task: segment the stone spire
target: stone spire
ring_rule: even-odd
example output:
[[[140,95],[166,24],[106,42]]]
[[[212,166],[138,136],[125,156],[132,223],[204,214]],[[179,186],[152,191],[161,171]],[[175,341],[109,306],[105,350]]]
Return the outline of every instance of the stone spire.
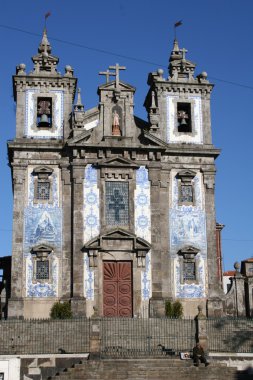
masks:
[[[38,54],[32,57],[32,60],[34,64],[34,67],[33,74],[38,74],[42,75],[47,74],[58,74],[57,69],[57,65],[59,61],[59,58],[52,55],[51,54],[51,46],[49,40],[48,42],[47,31],[44,27],[42,39],[39,45],[38,50]]]
[[[51,53],[51,46],[48,40],[47,33],[46,27],[45,29],[44,27],[42,40],[39,46],[38,51],[39,53],[46,52],[49,54]]]
[[[82,104],[81,95],[81,90],[79,87],[78,90],[77,101],[74,107],[74,110],[77,111],[84,111],[84,105]]]
[[[187,51],[185,48],[181,49],[180,50],[178,42],[175,38],[174,42],[173,47],[169,60],[169,67],[168,65],[169,73],[169,80],[180,82],[196,81],[195,80],[194,76],[194,72],[196,65],[196,64],[186,59],[186,55]]]
[[[75,129],[82,128],[84,125],[84,115],[85,117],[84,105],[82,104],[81,95],[81,90],[82,89],[78,88],[77,102],[76,103],[74,106],[73,121],[73,129]]]

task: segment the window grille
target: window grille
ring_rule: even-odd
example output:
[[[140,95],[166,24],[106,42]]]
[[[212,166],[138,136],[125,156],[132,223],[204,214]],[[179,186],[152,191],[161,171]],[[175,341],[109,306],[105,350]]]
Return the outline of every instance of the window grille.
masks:
[[[105,183],[106,203],[106,221],[107,225],[128,225],[129,221],[129,187],[127,182],[112,182],[108,181]]]
[[[36,198],[39,200],[49,200],[50,198],[50,182],[42,182],[38,181],[37,186],[37,194]]]
[[[49,279],[49,261],[47,260],[38,260],[36,264],[36,279],[41,280],[45,279]]]
[[[184,275],[184,280],[196,280],[195,262],[193,261],[184,261],[183,269]]]
[[[181,203],[185,203],[185,202],[189,203],[193,203],[193,189],[191,184],[189,185],[187,185],[181,184],[181,199]]]

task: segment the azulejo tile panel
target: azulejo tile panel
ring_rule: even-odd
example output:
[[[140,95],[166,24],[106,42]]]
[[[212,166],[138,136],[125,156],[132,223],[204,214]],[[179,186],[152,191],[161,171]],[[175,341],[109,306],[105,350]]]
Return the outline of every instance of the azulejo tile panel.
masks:
[[[37,101],[36,94],[42,91],[39,89],[30,89],[26,91],[26,110],[24,132],[24,137],[34,137],[38,139],[46,139],[51,137],[61,139],[63,136],[63,91],[59,90],[52,90],[47,92],[46,96],[53,96],[54,99],[53,104],[53,108],[52,112],[53,112],[54,127],[51,132],[51,130],[38,130],[33,128],[36,119],[37,111]]]
[[[201,99],[201,95],[189,96],[188,100],[193,103],[193,112],[192,119],[194,119],[194,131],[192,134],[180,133],[176,132],[177,125],[174,125],[177,123],[177,119],[176,115],[177,111],[177,103],[180,99],[178,95],[168,95],[166,100],[167,104],[167,143],[186,143],[203,144],[203,125],[202,120]]]
[[[205,297],[206,291],[206,270],[207,266],[206,261],[207,250],[206,227],[206,215],[204,205],[204,196],[201,173],[197,173],[193,182],[195,198],[195,202],[194,205],[179,205],[178,182],[176,177],[177,173],[176,171],[172,171],[172,200],[171,204],[172,206],[169,211],[170,229],[169,233],[170,239],[170,254],[174,263],[174,282],[175,296],[179,298],[200,298]],[[196,257],[196,267],[198,272],[197,275],[198,279],[197,283],[188,283],[180,284],[180,265],[178,253],[180,249],[181,249],[187,246],[192,246],[200,250]]]
[[[56,248],[61,248],[62,238],[62,210],[59,208],[35,208],[30,206],[25,209],[24,215],[25,221],[24,226],[25,230],[24,239],[24,243],[26,248],[31,249],[32,247],[42,243],[47,244]]]
[[[34,203],[34,177],[32,173],[33,169],[34,168],[29,168],[28,171],[28,206],[35,208],[37,208],[44,209],[45,207],[53,209],[59,207],[59,185],[58,187],[59,179],[59,173],[58,169],[54,168],[54,172],[51,176],[52,180],[52,201],[45,203]]]
[[[83,195],[84,193],[83,213],[84,223],[84,244],[96,236],[100,234],[100,214],[99,209],[100,205],[99,192],[97,180],[97,170],[90,164],[88,164],[85,169],[84,182]],[[86,253],[84,253],[84,295],[87,299],[92,300],[94,299],[94,274],[93,270],[89,266],[89,259]]]
[[[151,219],[150,196],[150,183],[148,177],[148,169],[145,168],[145,166],[141,166],[136,172],[136,178],[135,203],[135,234],[151,243]],[[146,257],[146,266],[145,271],[142,272],[142,300],[148,300],[151,296],[151,252],[149,252]]]
[[[201,258],[201,253],[198,253],[196,259],[197,276],[199,280],[198,283],[186,284],[182,284],[180,281],[180,267],[178,259],[174,261],[175,267],[175,274],[176,282],[175,280],[176,286],[176,297],[179,298],[201,298],[205,297],[206,294],[205,289],[205,261],[202,256]]]
[[[32,174],[34,168],[30,167],[28,171],[28,181],[27,206],[24,211],[24,238],[23,240],[24,258],[26,262],[26,293],[27,297],[36,297],[41,298],[58,296],[58,287],[59,281],[58,277],[59,269],[59,260],[57,257],[61,251],[62,243],[62,208],[59,207],[59,174],[57,170],[52,174],[52,202],[44,203],[34,203],[34,178]],[[40,244],[45,244],[53,248],[52,257],[52,261],[50,281],[36,282],[33,279],[34,263],[31,254],[31,249]]]
[[[27,297],[36,297],[40,298],[51,297],[57,297],[58,293],[58,270],[59,266],[58,264],[58,260],[54,255],[52,261],[51,274],[52,280],[50,283],[44,282],[38,282],[34,281],[33,277],[34,267],[33,269],[34,262],[30,253],[26,258],[26,293]]]

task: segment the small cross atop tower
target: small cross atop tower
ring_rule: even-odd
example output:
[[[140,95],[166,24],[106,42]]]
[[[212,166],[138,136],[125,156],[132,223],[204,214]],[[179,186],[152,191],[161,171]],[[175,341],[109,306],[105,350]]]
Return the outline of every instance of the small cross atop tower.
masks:
[[[187,59],[185,58],[186,54],[188,51],[187,49],[184,48],[180,49],[180,50],[182,54],[182,60],[183,60]]]

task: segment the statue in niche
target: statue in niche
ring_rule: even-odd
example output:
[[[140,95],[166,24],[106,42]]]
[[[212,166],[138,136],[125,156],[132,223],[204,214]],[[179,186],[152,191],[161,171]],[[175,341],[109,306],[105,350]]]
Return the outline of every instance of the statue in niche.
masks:
[[[112,115],[113,116],[112,131],[112,135],[115,136],[121,136],[120,123],[120,119],[119,115],[115,109]]]

